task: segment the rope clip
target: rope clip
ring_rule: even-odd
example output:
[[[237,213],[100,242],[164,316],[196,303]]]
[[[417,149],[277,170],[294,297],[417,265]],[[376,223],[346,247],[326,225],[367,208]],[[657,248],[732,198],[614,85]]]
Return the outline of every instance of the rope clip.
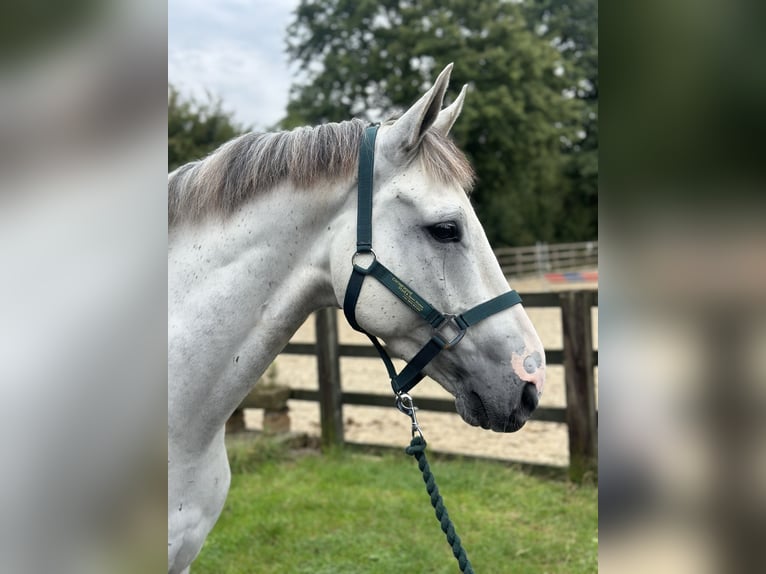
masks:
[[[412,397],[406,393],[401,393],[396,395],[396,408],[411,418],[411,429],[412,437],[414,437],[416,433],[424,440],[424,438],[416,416],[416,412],[418,409],[414,404]]]

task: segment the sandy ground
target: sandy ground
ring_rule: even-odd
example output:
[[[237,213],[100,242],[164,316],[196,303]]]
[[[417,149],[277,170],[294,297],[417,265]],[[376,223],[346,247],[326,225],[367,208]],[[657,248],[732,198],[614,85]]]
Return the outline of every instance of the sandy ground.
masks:
[[[457,414],[421,411],[418,418],[430,448],[435,451],[466,454],[560,466],[568,465],[567,429],[565,424],[530,421],[518,433],[500,434],[469,426]],[[392,446],[405,446],[410,440],[409,419],[394,408],[370,407],[347,405],[343,408],[345,440],[353,442]],[[341,380],[344,391],[372,392],[389,395],[390,388],[385,369],[379,359],[359,358],[341,358]],[[316,360],[313,356],[279,355],[267,377],[292,388],[317,389]],[[527,308],[527,312],[536,328],[546,349],[561,349],[562,343],[560,309]],[[303,401],[289,401],[291,430],[319,436],[319,403]],[[563,380],[563,366],[553,365],[548,367],[546,385],[540,406],[564,407],[566,403]],[[522,293],[574,289],[598,289],[597,283],[552,284],[542,277],[511,280],[511,286]],[[417,402],[418,397],[451,398],[435,381],[427,378],[411,393]],[[352,330],[340,312],[338,321],[341,343],[370,345],[366,337]],[[314,320],[312,316],[293,337],[292,342],[314,342]],[[262,425],[262,410],[248,409],[245,413],[247,429],[260,429]],[[594,347],[598,345],[598,309],[593,309],[594,331]]]

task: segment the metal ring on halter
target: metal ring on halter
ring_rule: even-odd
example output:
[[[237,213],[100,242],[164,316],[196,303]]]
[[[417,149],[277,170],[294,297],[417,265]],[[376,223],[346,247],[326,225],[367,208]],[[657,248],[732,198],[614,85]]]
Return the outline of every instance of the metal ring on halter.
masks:
[[[466,328],[461,326],[458,322],[455,314],[444,314],[444,320],[437,326],[432,329],[433,336],[438,336],[444,343],[444,349],[448,349],[458,344],[462,339],[466,333]],[[442,331],[447,325],[458,332],[449,341],[444,335],[446,334]]]
[[[376,254],[373,249],[369,249],[369,251],[362,251],[364,252],[356,251],[352,256],[352,265],[361,271],[368,271],[372,265],[376,262],[377,258]],[[367,255],[372,255],[372,261],[365,267],[358,265],[356,261],[358,256],[364,256]]]

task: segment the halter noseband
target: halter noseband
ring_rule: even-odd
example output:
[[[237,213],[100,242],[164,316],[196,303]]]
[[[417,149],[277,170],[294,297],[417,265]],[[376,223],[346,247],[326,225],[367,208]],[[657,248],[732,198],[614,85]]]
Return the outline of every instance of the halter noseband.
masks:
[[[374,149],[378,126],[371,126],[365,129],[359,152],[357,230],[357,247],[352,259],[353,268],[344,299],[343,311],[352,328],[367,335],[377,350],[387,369],[393,390],[400,401],[424,376],[422,369],[444,349],[450,349],[461,341],[469,327],[494,314],[521,303],[521,298],[516,291],[512,290],[478,305],[458,315],[442,313],[431,305],[404,282],[378,261],[372,247],[372,204]],[[364,280],[368,276],[373,277],[433,327],[431,338],[398,375],[388,354],[378,339],[360,327],[355,318],[355,309]],[[357,263],[364,257],[372,261],[365,267]]]

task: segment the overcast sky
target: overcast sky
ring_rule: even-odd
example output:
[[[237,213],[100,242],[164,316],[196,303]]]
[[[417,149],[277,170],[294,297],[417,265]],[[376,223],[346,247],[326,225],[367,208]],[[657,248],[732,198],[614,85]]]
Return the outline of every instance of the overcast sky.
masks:
[[[285,52],[285,31],[299,0],[168,0],[168,80],[184,94],[204,97],[206,89],[223,99],[225,109],[233,112],[238,122],[259,130],[271,126],[284,117],[291,77]]]

